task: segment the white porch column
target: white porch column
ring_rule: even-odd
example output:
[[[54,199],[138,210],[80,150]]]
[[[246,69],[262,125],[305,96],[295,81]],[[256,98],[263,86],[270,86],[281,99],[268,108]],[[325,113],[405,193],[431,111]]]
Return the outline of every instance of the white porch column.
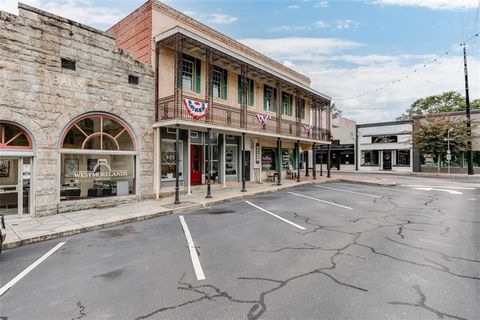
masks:
[[[155,197],[157,200],[159,199],[160,191],[161,162],[160,155],[160,129],[158,126],[154,131],[154,183]]]
[[[19,215],[23,215],[23,157],[19,157],[18,160],[18,180],[17,187],[18,205],[18,213]]]

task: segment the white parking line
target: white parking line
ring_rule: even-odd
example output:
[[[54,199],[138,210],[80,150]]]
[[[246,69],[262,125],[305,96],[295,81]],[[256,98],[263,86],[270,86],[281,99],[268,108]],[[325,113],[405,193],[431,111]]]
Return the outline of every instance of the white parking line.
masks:
[[[65,244],[65,242],[61,242],[41,257],[28,267],[19,274],[13,279],[1,288],[0,289],[0,297],[12,287],[19,281],[29,273],[36,267],[45,260],[56,251]]]
[[[381,198],[381,196],[375,195],[359,192],[344,189],[340,189],[323,186],[318,185],[314,185],[315,187],[327,189],[339,191],[356,194],[368,196],[377,198]]]
[[[347,209],[352,210],[353,210],[353,208],[346,206],[338,204],[324,200],[319,199],[311,197],[297,193],[291,192],[287,192],[288,194],[292,194],[298,196],[306,198],[320,202],[336,206]]]
[[[438,188],[451,189],[468,190],[476,190],[476,188],[470,187],[451,186],[437,186],[419,185],[400,185],[403,187],[413,187],[430,188]]]
[[[197,279],[198,280],[206,280],[203,270],[201,266],[195,246],[187,225],[183,216],[180,216],[179,218],[186,238],[192,262]]]
[[[271,212],[252,203],[248,201],[245,201],[245,202],[254,207],[275,217],[293,226],[302,230],[305,230],[306,228],[292,222],[286,219]]]

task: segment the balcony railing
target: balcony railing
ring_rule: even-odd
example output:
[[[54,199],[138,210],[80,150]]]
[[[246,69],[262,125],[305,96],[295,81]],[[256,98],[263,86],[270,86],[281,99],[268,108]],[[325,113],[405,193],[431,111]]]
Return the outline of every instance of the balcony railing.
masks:
[[[209,109],[207,116],[202,119],[193,119],[182,104],[176,111],[175,109],[174,96],[164,98],[159,99],[158,112],[160,121],[164,120],[179,119],[191,121],[194,123],[203,123],[221,126],[228,128],[244,129],[273,134],[277,134],[294,138],[298,138],[327,141],[329,137],[329,130],[316,127],[309,127],[308,125],[290,120],[282,119],[278,130],[277,128],[277,116],[271,115],[264,125],[260,123],[255,112],[247,109],[246,122],[243,127],[241,122],[242,113],[240,108],[221,104],[215,102]],[[184,96],[184,97],[205,103],[205,100]]]

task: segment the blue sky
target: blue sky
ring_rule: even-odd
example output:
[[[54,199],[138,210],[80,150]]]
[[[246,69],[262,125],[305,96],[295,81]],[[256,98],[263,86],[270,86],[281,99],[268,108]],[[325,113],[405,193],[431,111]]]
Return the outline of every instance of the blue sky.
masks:
[[[242,42],[288,66],[309,76],[312,80],[312,87],[334,98],[345,115],[361,123],[393,120],[405,110],[415,99],[449,90],[464,92],[462,55],[459,44],[480,29],[477,15],[480,0],[301,0],[295,1],[265,0],[261,1],[207,0],[188,1],[178,0],[166,0],[165,3]],[[104,30],[144,2],[136,0],[25,0],[24,2],[43,9]],[[480,37],[469,42],[470,84],[472,98],[480,98]],[[357,96],[384,86],[392,81],[406,76],[418,68],[418,71],[408,78],[356,99],[341,100],[341,98]],[[17,0],[0,0],[0,9],[16,13]],[[452,49],[447,55],[426,67],[422,66],[446,50]]]

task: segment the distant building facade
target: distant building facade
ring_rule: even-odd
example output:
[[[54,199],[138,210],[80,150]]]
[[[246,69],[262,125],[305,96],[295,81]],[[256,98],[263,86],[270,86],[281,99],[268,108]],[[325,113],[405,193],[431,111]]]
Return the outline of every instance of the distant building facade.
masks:
[[[388,122],[365,124],[356,125],[356,151],[357,157],[356,166],[356,170],[361,171],[388,171],[409,172],[413,172],[413,149],[411,137],[413,126],[413,121],[393,121]]]

